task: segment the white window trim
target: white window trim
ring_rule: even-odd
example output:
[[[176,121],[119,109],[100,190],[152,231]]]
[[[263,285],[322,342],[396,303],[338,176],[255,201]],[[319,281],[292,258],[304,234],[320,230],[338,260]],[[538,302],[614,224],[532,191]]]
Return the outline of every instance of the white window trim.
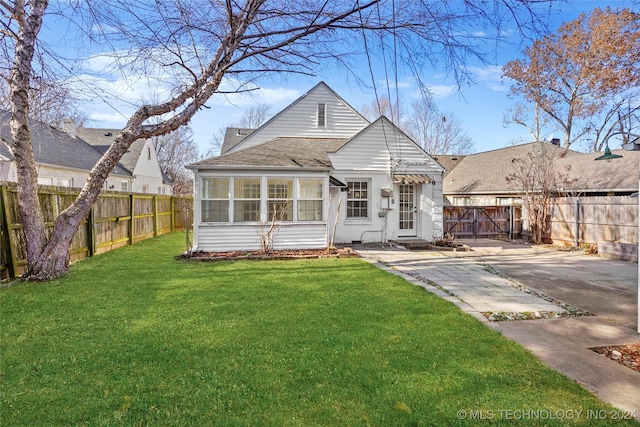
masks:
[[[234,224],[239,225],[256,225],[262,222],[269,222],[268,213],[269,200],[268,196],[268,178],[283,179],[293,179],[292,220],[286,220],[281,222],[284,224],[322,224],[327,222],[326,212],[328,201],[327,203],[328,179],[326,176],[306,176],[268,175],[258,176],[240,174],[242,175],[220,176],[212,176],[208,175],[199,177],[197,192],[200,205],[198,212],[198,218],[199,224],[206,226],[225,226]],[[229,221],[221,222],[203,221],[201,213],[203,201],[215,199],[204,198],[202,194],[203,180],[212,178],[225,178],[229,180]],[[252,221],[235,221],[235,178],[260,178],[260,218]],[[298,217],[298,201],[304,201],[313,200],[317,200],[322,203],[320,220],[300,220]],[[311,198],[300,199],[298,187],[299,185],[299,179],[320,179],[322,187],[321,191],[322,197],[315,199]],[[259,200],[257,199],[248,199],[240,198],[239,201],[252,200]]]
[[[344,180],[348,187],[350,183],[359,182],[367,182],[367,217],[349,217],[348,215],[349,193],[349,191],[346,196],[345,217],[346,221],[351,222],[370,222],[372,213],[372,180],[369,178],[351,178]],[[366,200],[361,198],[362,199],[352,199],[355,200]]]
[[[325,103],[318,103],[317,106],[316,118],[316,122],[317,128],[326,128],[327,126],[327,104]],[[322,124],[321,121],[321,116],[322,118]]]

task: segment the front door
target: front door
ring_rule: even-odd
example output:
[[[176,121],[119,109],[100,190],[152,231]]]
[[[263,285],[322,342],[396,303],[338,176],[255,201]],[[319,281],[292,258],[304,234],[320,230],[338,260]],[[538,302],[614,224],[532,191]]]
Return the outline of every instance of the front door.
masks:
[[[414,184],[399,184],[399,237],[403,237],[416,236],[416,210],[417,212],[416,203],[416,192]]]

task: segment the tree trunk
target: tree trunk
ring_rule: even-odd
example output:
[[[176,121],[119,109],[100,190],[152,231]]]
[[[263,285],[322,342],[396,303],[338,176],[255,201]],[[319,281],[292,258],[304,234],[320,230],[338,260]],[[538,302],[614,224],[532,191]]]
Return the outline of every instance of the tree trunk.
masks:
[[[54,279],[68,272],[69,267],[71,242],[80,224],[86,217],[93,203],[94,199],[76,199],[81,202],[71,206],[60,214],[56,220],[51,234],[46,245],[41,252],[30,261],[28,265],[28,269],[24,276],[30,280],[49,280]]]

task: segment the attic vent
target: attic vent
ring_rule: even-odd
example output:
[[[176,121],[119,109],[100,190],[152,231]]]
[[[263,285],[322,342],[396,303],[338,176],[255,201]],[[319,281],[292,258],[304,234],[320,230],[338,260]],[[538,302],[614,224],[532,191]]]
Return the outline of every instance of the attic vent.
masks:
[[[320,128],[326,127],[326,104],[324,103],[319,103],[317,107],[317,127]]]
[[[111,132],[108,132],[103,135],[109,137],[113,135]]]

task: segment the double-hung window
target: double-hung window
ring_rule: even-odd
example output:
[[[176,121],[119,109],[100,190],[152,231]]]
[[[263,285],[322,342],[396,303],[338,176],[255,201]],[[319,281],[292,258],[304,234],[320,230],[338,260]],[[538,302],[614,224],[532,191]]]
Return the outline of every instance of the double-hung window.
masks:
[[[261,177],[238,177],[234,179],[234,217],[234,222],[244,222],[259,221],[260,217]]]
[[[370,217],[369,209],[370,205],[369,200],[369,180],[354,180],[347,182],[348,189],[347,200],[347,211],[346,213],[347,219],[369,219]]]
[[[229,222],[229,178],[202,178],[202,199],[201,222]]]
[[[299,221],[322,221],[323,217],[323,178],[298,178],[297,219]]]
[[[268,206],[268,220],[291,221],[293,220],[293,178],[268,178],[267,182],[268,192],[267,198]]]

